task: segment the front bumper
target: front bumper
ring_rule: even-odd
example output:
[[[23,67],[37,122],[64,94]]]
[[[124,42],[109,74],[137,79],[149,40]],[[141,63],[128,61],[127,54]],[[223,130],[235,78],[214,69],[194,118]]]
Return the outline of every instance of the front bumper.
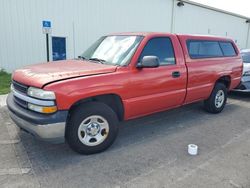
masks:
[[[14,97],[12,93],[10,93],[7,98],[7,104],[9,111],[10,116],[11,118],[16,124],[18,126],[22,129],[29,133],[30,133],[39,139],[46,141],[48,141],[54,143],[60,143],[64,142],[65,131],[66,121],[68,113],[68,111],[59,111],[53,114],[47,115],[49,114],[42,114],[30,111],[31,110],[25,109],[14,102]]]

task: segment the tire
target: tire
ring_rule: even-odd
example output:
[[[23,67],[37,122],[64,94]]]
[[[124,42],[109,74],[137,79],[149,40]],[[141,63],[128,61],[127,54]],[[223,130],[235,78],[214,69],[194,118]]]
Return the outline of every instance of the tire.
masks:
[[[85,103],[73,110],[73,112],[67,124],[65,136],[67,142],[72,149],[77,152],[81,154],[85,154],[87,155],[101,152],[105,150],[112,145],[118,133],[118,119],[116,113],[107,105],[103,103],[95,102],[89,102]]]
[[[226,86],[222,83],[216,83],[216,84],[210,96],[207,100],[204,101],[204,106],[207,112],[214,113],[214,114],[219,113],[223,110],[227,100],[227,90]]]

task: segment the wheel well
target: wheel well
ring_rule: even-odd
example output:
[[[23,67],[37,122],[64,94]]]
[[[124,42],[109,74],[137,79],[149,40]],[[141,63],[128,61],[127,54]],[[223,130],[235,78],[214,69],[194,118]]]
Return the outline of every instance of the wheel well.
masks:
[[[119,120],[122,121],[124,117],[124,109],[122,101],[120,97],[121,96],[119,96],[115,94],[104,94],[106,95],[101,95],[95,96],[88,98],[80,100],[74,104],[73,104],[69,110],[69,117],[70,115],[70,114],[74,109],[80,105],[84,104],[85,103],[94,101],[96,102],[100,102],[105,104],[112,108],[112,109],[117,115]]]
[[[231,77],[229,76],[223,76],[219,78],[216,83],[219,83],[217,82],[222,83],[226,86],[227,89],[231,88],[230,87],[231,81]]]

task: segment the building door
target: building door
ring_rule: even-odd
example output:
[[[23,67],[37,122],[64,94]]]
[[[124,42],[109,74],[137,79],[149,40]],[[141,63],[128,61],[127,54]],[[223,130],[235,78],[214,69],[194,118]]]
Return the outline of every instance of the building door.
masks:
[[[52,49],[53,61],[61,60],[65,60],[66,58],[66,38],[64,37],[52,37]]]

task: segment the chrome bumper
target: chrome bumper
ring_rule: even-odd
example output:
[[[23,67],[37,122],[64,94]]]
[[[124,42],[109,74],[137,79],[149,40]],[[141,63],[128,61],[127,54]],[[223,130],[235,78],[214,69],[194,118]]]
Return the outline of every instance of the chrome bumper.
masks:
[[[242,89],[233,89],[232,91],[246,93],[250,93],[250,89],[240,90]]]
[[[245,81],[247,82],[241,82],[239,86],[234,89],[233,90],[233,91],[242,92],[249,93],[250,91],[250,81]]]
[[[65,128],[65,122],[56,123],[41,125],[33,124],[20,118],[13,113],[14,112],[9,111],[10,116],[13,121],[15,122],[17,126],[26,131],[30,133],[39,139],[46,141],[48,141],[54,143],[60,143],[64,142]]]

